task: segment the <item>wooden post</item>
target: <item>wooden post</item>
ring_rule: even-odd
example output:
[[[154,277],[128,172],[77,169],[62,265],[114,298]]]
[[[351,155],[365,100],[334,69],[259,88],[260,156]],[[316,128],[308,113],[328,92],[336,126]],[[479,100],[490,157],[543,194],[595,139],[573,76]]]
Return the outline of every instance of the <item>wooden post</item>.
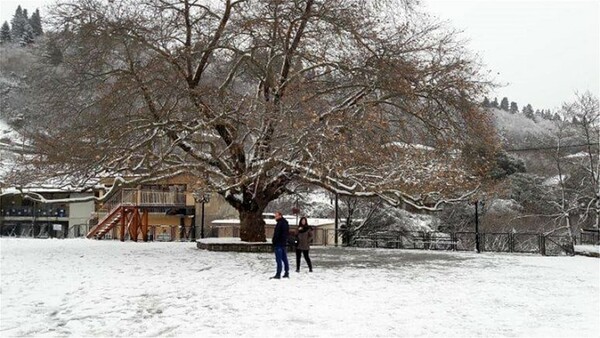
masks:
[[[120,237],[120,241],[124,242],[125,238],[125,233],[126,219],[126,215],[125,208],[123,207],[121,207],[121,222]]]
[[[146,242],[148,241],[148,213],[147,209],[144,209],[143,212],[141,219],[142,235],[143,241]]]

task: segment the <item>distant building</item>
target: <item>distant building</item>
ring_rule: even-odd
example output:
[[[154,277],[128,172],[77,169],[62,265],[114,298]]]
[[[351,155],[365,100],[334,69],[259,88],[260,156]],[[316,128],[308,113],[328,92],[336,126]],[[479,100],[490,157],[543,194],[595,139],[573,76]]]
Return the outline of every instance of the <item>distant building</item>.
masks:
[[[307,218],[308,223],[314,230],[313,245],[333,245],[335,242],[335,219],[331,218]],[[212,221],[213,232],[211,237],[219,237],[223,238],[230,237],[239,237],[240,226],[240,222],[239,218],[232,218],[228,219],[219,219]],[[272,238],[276,221],[273,213],[264,213],[263,216],[265,223],[265,235],[267,239]],[[290,225],[290,232],[293,233],[297,230],[299,218],[295,215],[283,215]],[[338,242],[341,246],[342,240],[342,235],[340,231],[338,234]],[[342,227],[340,222],[339,227]]]
[[[0,235],[5,236],[45,238],[50,237],[79,237],[84,235],[88,229],[88,221],[95,208],[94,201],[62,203],[41,203],[25,198],[20,192],[41,194],[46,199],[73,199],[93,196],[93,192],[82,193],[70,188],[40,188],[30,187],[17,190],[15,187],[0,188]]]

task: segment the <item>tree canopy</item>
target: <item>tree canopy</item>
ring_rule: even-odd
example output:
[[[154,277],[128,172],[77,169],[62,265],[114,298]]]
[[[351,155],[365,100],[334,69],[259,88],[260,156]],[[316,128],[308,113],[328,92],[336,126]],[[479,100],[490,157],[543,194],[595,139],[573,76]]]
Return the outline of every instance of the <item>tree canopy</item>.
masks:
[[[46,74],[39,83],[39,120],[44,122],[28,128],[37,154],[26,159],[43,175],[69,175],[83,180],[100,174],[134,177],[135,182],[156,180],[185,173],[197,178],[196,186],[218,192],[240,212],[242,240],[264,240],[264,223],[261,214],[269,202],[284,194],[289,183],[297,179],[346,195],[381,197],[393,204],[406,203],[427,209],[446,198],[455,198],[477,185],[494,159],[494,134],[488,116],[477,106],[490,84],[480,73],[480,65],[464,48],[455,33],[419,12],[413,1],[398,2],[347,0],[240,0],[236,1],[158,0],[108,2],[87,0],[58,3],[53,12],[54,45],[62,52],[61,64],[43,70]]]

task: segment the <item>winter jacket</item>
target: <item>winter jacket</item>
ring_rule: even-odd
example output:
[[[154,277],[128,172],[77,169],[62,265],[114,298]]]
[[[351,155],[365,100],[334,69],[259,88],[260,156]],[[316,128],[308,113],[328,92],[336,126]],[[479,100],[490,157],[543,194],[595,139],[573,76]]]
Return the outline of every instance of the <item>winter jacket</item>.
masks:
[[[272,244],[275,246],[282,247],[286,247],[287,245],[287,239],[289,231],[289,225],[286,219],[282,217],[281,219],[277,220],[272,240]]]
[[[307,230],[301,229],[304,227],[299,227],[297,236],[298,240],[298,243],[296,247],[297,250],[309,250],[313,235],[312,234],[312,230],[309,225]]]

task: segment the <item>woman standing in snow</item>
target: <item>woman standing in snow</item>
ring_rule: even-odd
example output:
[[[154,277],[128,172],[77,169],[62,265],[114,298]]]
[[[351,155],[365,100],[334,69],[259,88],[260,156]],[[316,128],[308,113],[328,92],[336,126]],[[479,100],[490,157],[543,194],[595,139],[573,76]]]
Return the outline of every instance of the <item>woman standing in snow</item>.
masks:
[[[312,272],[312,264],[309,256],[310,244],[312,240],[312,228],[308,225],[306,217],[302,217],[299,222],[298,232],[297,237],[298,239],[298,243],[296,247],[296,272],[299,272],[300,266],[301,254],[303,255],[309,268],[309,272]]]

